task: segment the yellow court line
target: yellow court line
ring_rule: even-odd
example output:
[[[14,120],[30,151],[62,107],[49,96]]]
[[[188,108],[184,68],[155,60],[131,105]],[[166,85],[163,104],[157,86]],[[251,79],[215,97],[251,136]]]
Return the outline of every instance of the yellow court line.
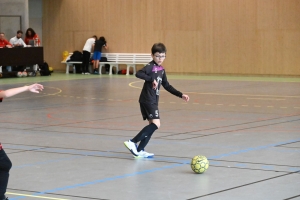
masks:
[[[274,99],[258,98],[248,98],[246,99],[251,99],[268,100],[287,100],[285,99]],[[121,99],[111,99],[99,98],[99,100],[117,101],[124,101]],[[61,95],[57,95],[57,96],[61,96],[74,98],[74,96]],[[207,106],[211,106],[213,104],[206,103],[203,105]],[[252,106],[258,108],[263,107],[259,105],[254,105]],[[93,100],[98,98],[92,98],[84,97],[83,98],[87,99],[91,99]],[[237,106],[234,104],[229,104],[228,106],[232,107]],[[216,104],[216,106],[224,106],[224,104]],[[241,105],[239,106],[245,107],[249,107],[249,105]],[[274,106],[265,106],[268,108],[274,108]],[[199,103],[194,102],[194,103],[191,104],[198,105],[201,103]],[[168,102],[171,104],[175,104],[178,102]],[[285,109],[289,107],[287,107],[280,107],[278,108]],[[293,107],[296,109],[300,109],[300,107]],[[136,82],[131,82],[133,83],[128,84],[130,85],[131,84]],[[77,96],[76,98],[82,98]],[[161,104],[166,102],[160,102]],[[188,104],[186,103],[181,103],[184,104]],[[141,82],[139,81],[138,81],[137,82]],[[201,94],[200,92],[199,94]],[[202,94],[204,94],[203,92]],[[51,93],[50,95],[52,95]],[[247,96],[249,96],[248,94]],[[263,94],[262,96],[264,96]]]
[[[46,199],[57,200],[68,200],[70,199],[55,198],[51,197],[39,196],[31,195],[16,193],[6,192],[6,194],[9,194],[19,196],[31,197],[36,198]]]
[[[259,95],[243,94],[232,94],[216,93],[207,93],[191,92],[185,92],[183,93],[192,94],[208,95],[212,95],[229,96],[240,96],[257,97],[268,97],[285,98],[300,98],[300,96],[286,96],[270,95]],[[133,84],[140,82],[144,82],[142,81],[137,81],[129,83],[129,86],[133,88],[142,89],[141,87],[133,86]],[[163,92],[165,92],[164,89]]]
[[[274,100],[278,101],[287,100],[285,99],[278,99],[264,98],[246,98],[248,99],[261,100]]]
[[[216,93],[206,93],[190,92],[184,92],[186,93],[193,94],[208,95],[212,95],[227,96],[243,96],[258,97],[270,97],[285,98],[300,98],[300,96],[285,96],[269,95],[257,95],[241,94],[232,94]]]
[[[45,93],[46,96],[51,95],[57,95],[63,92],[62,91],[60,88],[53,87],[45,86],[43,87],[46,88],[50,88],[58,90],[58,92],[51,94],[47,94]]]
[[[38,98],[46,96],[57,95],[63,92],[62,91],[60,88],[51,87],[47,86],[43,87],[46,88],[50,88],[58,90],[58,92],[52,94],[44,93],[39,93],[42,95],[36,96],[34,96]],[[27,99],[32,97],[14,97],[14,99],[19,99],[17,100],[22,99]]]
[[[144,82],[142,81],[137,81],[129,83],[129,86],[134,88],[141,89],[140,87],[133,86],[133,84],[139,82]]]

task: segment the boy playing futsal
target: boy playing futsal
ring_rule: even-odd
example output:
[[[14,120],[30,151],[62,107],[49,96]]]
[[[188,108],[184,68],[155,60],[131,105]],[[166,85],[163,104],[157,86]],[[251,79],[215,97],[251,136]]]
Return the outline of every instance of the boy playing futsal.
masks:
[[[148,119],[149,125],[146,126],[132,139],[124,142],[125,145],[135,157],[142,157],[146,158],[155,156],[153,153],[149,153],[144,150],[150,139],[154,131],[160,127],[160,119],[158,107],[160,86],[162,85],[167,91],[176,96],[181,98],[186,101],[189,101],[189,96],[182,93],[170,85],[167,79],[166,73],[164,69],[161,65],[166,57],[166,48],[164,44],[160,43],[157,43],[152,46],[151,53],[153,60],[149,63],[142,69],[136,73],[136,77],[145,80],[140,96],[139,100],[141,113],[144,120]],[[137,147],[137,142],[139,144]]]
[[[9,171],[12,166],[12,164],[10,160],[3,149],[3,148],[0,142],[0,200],[8,200],[8,199],[5,195],[8,182],[9,175]],[[2,99],[8,97],[10,97],[23,92],[29,91],[34,93],[38,93],[43,90],[43,86],[39,84],[32,84],[32,85],[15,88],[9,89],[4,91],[0,91],[0,102],[2,102]]]

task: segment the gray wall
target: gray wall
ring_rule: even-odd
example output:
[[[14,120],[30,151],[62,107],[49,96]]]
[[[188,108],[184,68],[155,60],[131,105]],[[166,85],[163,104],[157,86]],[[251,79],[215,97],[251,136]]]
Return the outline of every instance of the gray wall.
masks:
[[[42,32],[42,19],[43,7],[42,0],[28,0],[29,10],[29,27],[33,28],[35,31],[39,36],[41,40],[41,44],[42,42],[43,35]]]
[[[0,0],[0,32],[4,32],[8,40],[16,35],[17,30],[21,29],[24,32],[23,37],[24,38],[25,31],[30,27],[34,29],[39,36],[42,42],[42,9],[43,11],[42,4],[43,0]],[[21,28],[20,26],[19,17],[15,16],[21,16]]]
[[[25,31],[29,24],[28,2],[28,0],[0,0],[0,15],[6,17],[1,17],[0,31],[5,33],[8,40],[12,37],[16,35],[17,30],[21,28],[21,30]],[[21,27],[19,26],[20,22],[14,17],[9,17],[12,16],[21,16]]]

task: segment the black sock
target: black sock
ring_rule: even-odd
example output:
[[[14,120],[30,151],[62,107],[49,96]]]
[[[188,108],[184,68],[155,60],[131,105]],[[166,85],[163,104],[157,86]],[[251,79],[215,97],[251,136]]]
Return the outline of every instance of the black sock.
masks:
[[[159,128],[153,123],[152,123],[148,125],[143,128],[131,141],[135,143],[137,143],[141,141],[141,142],[138,148],[138,151],[143,150],[144,150],[145,146],[146,146],[155,130]]]
[[[138,146],[137,151],[140,152],[141,150],[145,150],[144,149],[150,140],[151,136],[152,136],[153,132],[152,133],[144,137],[146,138],[142,139]]]

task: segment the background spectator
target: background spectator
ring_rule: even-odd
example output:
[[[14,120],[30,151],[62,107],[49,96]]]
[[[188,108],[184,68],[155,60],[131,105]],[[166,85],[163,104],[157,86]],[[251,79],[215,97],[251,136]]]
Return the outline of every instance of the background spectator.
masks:
[[[10,44],[11,42],[12,46],[17,47],[26,47],[26,45],[22,38],[22,35],[24,33],[20,30],[18,30],[17,33],[18,34],[14,37],[10,39]]]
[[[40,46],[40,41],[39,37],[36,33],[32,28],[28,28],[26,31],[25,36],[25,41],[26,45],[29,45],[29,41],[32,40],[36,40],[37,38],[38,42],[38,46]]]
[[[89,67],[90,58],[92,50],[93,50],[94,44],[97,39],[97,36],[95,35],[91,38],[87,39],[83,48],[83,55],[82,70],[82,74],[90,74],[88,69]]]
[[[104,37],[102,36],[98,39],[100,40],[96,40],[95,43],[94,49],[93,60],[94,60],[93,65],[94,73],[97,74],[98,72],[99,64],[99,60],[100,62],[102,52],[102,48],[108,49],[108,46],[106,41]]]
[[[4,33],[0,33],[0,48],[6,48],[4,47],[11,48],[12,47],[11,43],[10,43],[6,40],[5,35]]]

